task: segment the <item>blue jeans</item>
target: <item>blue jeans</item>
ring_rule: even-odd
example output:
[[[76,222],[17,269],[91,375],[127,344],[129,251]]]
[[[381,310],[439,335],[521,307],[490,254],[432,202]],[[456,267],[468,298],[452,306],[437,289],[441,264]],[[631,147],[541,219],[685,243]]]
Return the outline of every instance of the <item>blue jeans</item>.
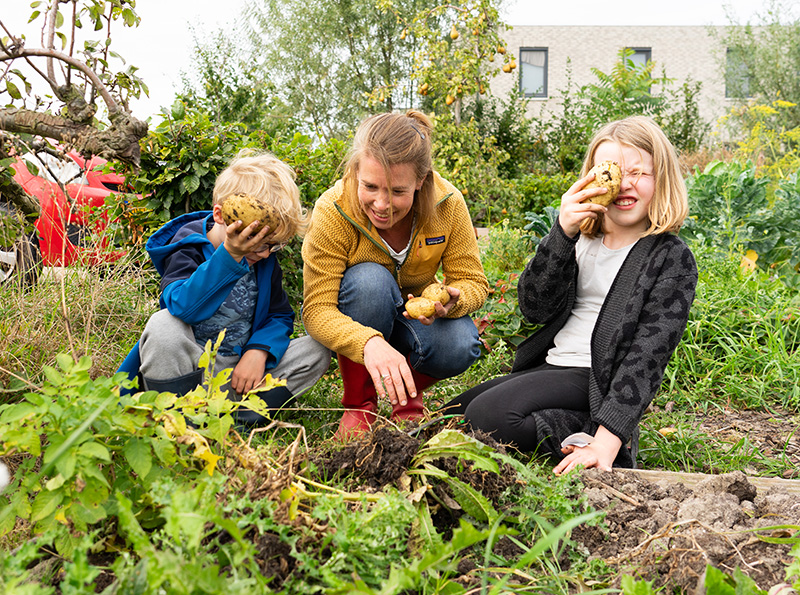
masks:
[[[359,323],[377,330],[400,353],[408,356],[410,364],[415,370],[435,378],[446,378],[458,375],[470,367],[480,355],[480,343],[477,328],[469,315],[454,319],[438,317],[431,326],[424,325],[417,320],[408,320],[403,315],[405,298],[391,273],[383,266],[373,263],[362,263],[347,269],[343,275],[338,296],[339,310]]]

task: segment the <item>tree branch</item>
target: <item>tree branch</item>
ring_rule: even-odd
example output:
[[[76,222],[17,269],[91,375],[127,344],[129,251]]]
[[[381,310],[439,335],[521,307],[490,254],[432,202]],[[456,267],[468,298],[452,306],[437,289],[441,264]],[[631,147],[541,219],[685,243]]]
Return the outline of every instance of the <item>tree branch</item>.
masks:
[[[28,49],[24,48],[19,48],[14,53],[0,52],[0,63],[18,58],[25,58],[33,56],[46,57],[50,59],[54,58],[64,62],[81,71],[92,83],[99,91],[108,108],[110,117],[123,111],[94,71],[85,64],[78,60],[59,51],[51,49],[39,48]],[[48,73],[52,69],[48,66]]]
[[[72,146],[81,153],[95,155],[111,160],[117,159],[138,166],[140,157],[139,140],[147,134],[147,125],[124,112],[119,112],[111,118],[112,125],[104,130],[99,130],[90,125],[77,123],[54,115],[16,108],[0,108],[0,129],[17,134],[31,134],[51,138]]]

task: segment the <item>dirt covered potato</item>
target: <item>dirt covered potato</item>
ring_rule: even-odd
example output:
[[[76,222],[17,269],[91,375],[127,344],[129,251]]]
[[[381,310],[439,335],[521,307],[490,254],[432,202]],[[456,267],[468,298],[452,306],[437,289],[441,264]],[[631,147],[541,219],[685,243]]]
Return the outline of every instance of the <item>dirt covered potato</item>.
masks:
[[[251,196],[242,193],[230,195],[223,200],[221,210],[222,217],[226,224],[230,225],[239,220],[243,221],[241,230],[257,220],[261,222],[255,232],[259,232],[266,225],[273,231],[277,230],[280,223],[280,219],[276,210],[270,205],[266,204]]]
[[[406,310],[411,318],[416,319],[421,316],[426,317],[431,317],[435,312],[435,303],[429,299],[424,297],[416,297],[406,301]]]
[[[613,161],[604,161],[594,166],[588,173],[595,173],[595,178],[583,188],[587,189],[603,187],[607,189],[606,193],[587,199],[581,202],[590,202],[607,206],[613,202],[619,194],[621,183],[621,170],[618,164]]]
[[[450,300],[450,295],[445,284],[441,283],[433,283],[425,288],[421,293],[421,297],[426,298],[434,302],[440,302],[444,307]]]

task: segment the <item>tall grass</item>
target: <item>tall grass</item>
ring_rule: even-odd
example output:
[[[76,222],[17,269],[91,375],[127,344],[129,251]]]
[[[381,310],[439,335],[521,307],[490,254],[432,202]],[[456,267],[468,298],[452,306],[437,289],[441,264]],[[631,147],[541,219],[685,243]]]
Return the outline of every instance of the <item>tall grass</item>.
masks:
[[[695,247],[701,277],[688,326],[668,369],[662,395],[700,410],[729,405],[743,408],[764,409],[778,406],[800,412],[800,298],[797,292],[789,289],[777,278],[762,270],[747,271],[736,262],[711,249]]]
[[[113,265],[89,269],[74,267],[59,269],[44,269],[36,286],[23,286],[12,280],[0,286],[0,388],[0,402],[14,399],[14,394],[31,384],[40,385],[45,365],[54,365],[56,354],[67,353],[76,358],[87,355],[93,359],[92,376],[111,376],[137,340],[149,315],[158,309],[158,281],[152,269],[139,267],[140,255],[133,253]]]

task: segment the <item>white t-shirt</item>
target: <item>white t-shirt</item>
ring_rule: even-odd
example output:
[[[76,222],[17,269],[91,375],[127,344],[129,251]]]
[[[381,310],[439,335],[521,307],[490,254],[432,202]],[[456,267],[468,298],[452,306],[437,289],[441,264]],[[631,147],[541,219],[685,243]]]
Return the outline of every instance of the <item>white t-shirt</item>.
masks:
[[[381,237],[379,237],[388,250],[392,258],[398,265],[402,265],[406,258],[408,252],[411,245],[411,242],[414,236],[414,231],[416,223],[416,217],[415,217],[412,228],[408,243],[404,249],[400,251],[396,251]]]
[[[571,367],[591,367],[591,337],[598,315],[613,282],[633,244],[612,251],[603,244],[601,235],[591,240],[582,234],[576,245],[576,256],[578,267],[578,276],[576,296],[572,311],[565,324],[554,338],[554,346],[548,352],[546,359],[548,364]]]

